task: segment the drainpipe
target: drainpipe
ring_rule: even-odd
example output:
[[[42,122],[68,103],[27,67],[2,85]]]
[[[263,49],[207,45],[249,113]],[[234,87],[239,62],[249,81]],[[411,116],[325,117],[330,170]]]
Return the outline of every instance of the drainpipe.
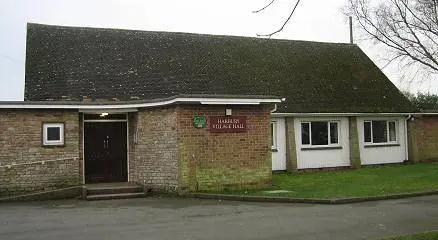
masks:
[[[274,109],[273,109],[269,112],[273,113],[277,111],[277,105],[275,102]],[[286,98],[281,98],[281,102],[282,102],[286,101]]]
[[[406,163],[409,159],[409,155],[407,154],[409,154],[408,149],[409,149],[408,136],[408,129],[407,124],[408,126],[408,122],[412,117],[412,116],[410,113],[407,118],[406,117],[404,126],[405,134],[405,155]]]
[[[274,107],[274,109],[269,112],[273,113],[277,111],[277,105],[275,102]]]

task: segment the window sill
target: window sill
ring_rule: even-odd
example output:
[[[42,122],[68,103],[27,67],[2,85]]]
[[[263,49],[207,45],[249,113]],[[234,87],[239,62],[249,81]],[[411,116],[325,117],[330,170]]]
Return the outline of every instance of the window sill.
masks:
[[[323,146],[319,147],[302,147],[301,150],[303,151],[320,150],[331,150],[342,149],[342,146]]]
[[[364,145],[364,148],[374,148],[378,147],[376,148],[381,147],[393,147],[400,146],[400,144],[398,143],[390,143],[386,144],[370,144]]]
[[[55,144],[44,144],[43,142],[42,147],[49,148],[64,147],[65,147],[65,143]]]

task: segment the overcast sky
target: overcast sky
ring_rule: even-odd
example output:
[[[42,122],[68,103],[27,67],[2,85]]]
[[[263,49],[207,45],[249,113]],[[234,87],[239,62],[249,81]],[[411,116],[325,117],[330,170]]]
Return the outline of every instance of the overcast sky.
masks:
[[[157,0],[153,1],[145,0],[9,0],[0,0],[0,100],[23,100],[24,86],[25,41],[27,22],[46,24],[72,26],[82,26],[133,29],[156,31],[172,31],[228,35],[251,36],[255,37],[257,33],[268,33],[277,29],[283,22],[296,0],[278,0],[262,13],[255,14],[251,12],[265,5],[270,0]],[[282,32],[273,37],[277,38],[332,42],[349,42],[349,31],[347,17],[343,15],[342,10],[346,0],[302,0],[294,16]],[[438,92],[438,79],[412,83],[402,82],[399,69],[395,65],[384,69],[385,74],[402,90]],[[382,58],[386,54],[369,42],[356,42],[379,67],[384,65]]]

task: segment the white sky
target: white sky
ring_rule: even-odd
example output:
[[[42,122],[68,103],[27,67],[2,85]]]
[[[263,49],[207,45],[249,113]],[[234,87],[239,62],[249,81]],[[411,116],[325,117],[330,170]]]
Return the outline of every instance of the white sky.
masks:
[[[117,28],[134,29],[156,31],[169,31],[249,36],[254,36],[258,33],[268,33],[277,29],[288,15],[296,0],[278,0],[264,12],[256,14],[251,13],[270,1],[268,0],[131,0],[0,0],[0,100],[22,100],[24,92],[24,73],[26,22],[57,25]],[[274,38],[294,39],[314,41],[337,42],[349,42],[349,30],[347,17],[341,12],[346,0],[302,0],[290,22],[281,33],[277,34]],[[396,66],[390,66],[383,71],[401,90],[438,92],[438,79],[432,79],[412,84],[400,83],[401,76]],[[356,42],[378,66],[383,66],[382,56],[386,54],[375,47],[371,42]]]

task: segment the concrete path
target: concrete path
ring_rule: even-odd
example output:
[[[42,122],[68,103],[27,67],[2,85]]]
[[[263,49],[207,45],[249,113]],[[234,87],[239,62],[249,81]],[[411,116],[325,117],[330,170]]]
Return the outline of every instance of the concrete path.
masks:
[[[438,230],[438,196],[429,196],[416,198],[341,205],[323,205],[233,202],[209,200],[153,198],[89,202],[72,200],[25,203],[12,203],[0,204],[0,239],[66,240],[75,239],[115,239],[120,240],[155,239],[159,240],[200,239],[223,239],[227,240],[242,239],[300,239],[377,239],[384,236],[430,230]]]

